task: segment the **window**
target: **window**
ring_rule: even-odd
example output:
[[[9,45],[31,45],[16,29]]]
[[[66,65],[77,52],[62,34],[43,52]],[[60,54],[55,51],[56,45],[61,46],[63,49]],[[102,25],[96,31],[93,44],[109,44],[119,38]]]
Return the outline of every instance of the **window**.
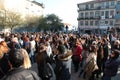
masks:
[[[114,10],[113,10],[111,11],[110,12],[110,16],[114,17]]]
[[[105,17],[108,18],[109,16],[109,11],[105,11]]]
[[[94,4],[90,4],[90,8],[94,8]]]
[[[89,7],[87,3],[86,5],[86,9],[90,8]]]
[[[113,0],[111,3],[111,6],[115,6],[115,2]]]
[[[101,3],[101,8],[104,8],[105,6],[104,2]]]
[[[108,21],[105,21],[105,24],[108,24]]]
[[[109,5],[109,2],[106,2],[106,6],[108,9]]]
[[[80,13],[80,17],[83,17],[83,13]]]
[[[90,17],[94,17],[94,12],[90,12]]]
[[[113,25],[113,21],[110,21],[110,25]]]
[[[100,15],[99,11],[96,11],[95,13],[95,17],[99,17],[99,13]]]
[[[99,25],[98,21],[95,21],[95,24],[96,26]]]
[[[119,1],[116,3],[120,5],[120,1]]]
[[[84,21],[80,21],[80,24],[82,27],[84,23],[82,22]]]
[[[101,16],[104,16],[104,11],[102,11],[101,14]]]
[[[93,26],[93,21],[90,21],[90,25]]]
[[[88,12],[85,12],[85,17],[88,18]]]
[[[105,21],[101,20],[100,23],[100,25],[105,25]]]
[[[85,21],[85,25],[88,26],[88,21]]]

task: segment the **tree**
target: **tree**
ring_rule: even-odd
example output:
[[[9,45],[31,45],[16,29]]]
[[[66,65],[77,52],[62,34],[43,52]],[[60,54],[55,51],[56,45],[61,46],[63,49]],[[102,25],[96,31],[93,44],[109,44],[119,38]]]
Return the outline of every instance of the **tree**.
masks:
[[[39,20],[40,20],[42,16],[39,17],[35,16],[26,16],[25,20],[26,19],[25,21],[24,21],[26,25],[27,30],[29,31],[30,29],[30,31],[37,28],[39,24]]]
[[[3,12],[4,15],[5,16],[1,15],[3,16],[0,16],[1,20],[0,18],[0,23],[3,27],[4,28],[10,28],[11,30],[12,31],[14,27],[16,27],[20,25],[21,25],[22,21],[20,14],[18,14],[18,13],[7,10],[4,10],[4,14]]]
[[[39,20],[39,24],[37,30],[40,31],[45,30],[43,31],[49,30],[47,22],[47,19],[45,17],[41,17]]]
[[[46,30],[44,31],[48,30],[53,31],[57,31],[62,30],[63,24],[61,21],[63,20],[59,19],[59,17],[54,14],[49,14],[51,15],[47,15],[47,16],[40,19],[39,22],[38,30]]]
[[[46,16],[47,22],[51,22],[49,24],[51,30],[55,31],[62,30],[63,25],[62,21],[58,16],[54,14],[51,14]]]

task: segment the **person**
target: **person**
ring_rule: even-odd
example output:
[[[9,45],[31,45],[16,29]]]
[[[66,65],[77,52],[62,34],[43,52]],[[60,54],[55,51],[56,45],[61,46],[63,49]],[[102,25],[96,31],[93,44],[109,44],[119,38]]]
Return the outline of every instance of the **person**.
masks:
[[[2,80],[42,80],[38,77],[37,73],[31,70],[26,69],[23,67],[24,59],[25,59],[20,49],[12,49],[14,50],[10,50],[8,54],[9,54],[8,60],[9,58],[9,64],[11,65],[11,69],[10,70]]]
[[[36,44],[33,36],[32,38],[31,36],[30,40],[29,44],[30,43],[29,49],[30,47],[30,53],[29,54],[32,64],[35,62],[35,44]]]
[[[44,44],[40,44],[39,48],[37,49],[39,50],[37,54],[36,55],[36,59],[38,71],[39,76],[43,79],[41,80],[51,80],[52,77],[53,79],[53,75],[54,73],[52,67],[50,64],[50,60],[49,57],[46,52],[46,46]]]
[[[23,66],[25,69],[29,69],[31,66],[31,62],[28,54],[26,50],[22,48],[20,50],[24,57],[24,61]]]
[[[73,49],[73,53],[72,60],[74,67],[76,73],[79,69],[79,64],[82,60],[82,54],[83,48],[81,42],[77,39],[76,39],[74,48]]]
[[[57,49],[58,51],[58,53],[55,58],[56,67],[55,68],[56,80],[71,80],[71,65],[72,59],[71,61],[72,51],[70,50],[66,50],[65,46],[64,45],[64,41],[63,40],[59,40],[58,42],[59,44]]]
[[[9,43],[8,44],[9,48],[12,49],[17,48],[15,49],[20,49],[21,47],[18,40],[18,37],[12,37]]]
[[[97,46],[95,45],[91,45],[90,48],[90,52],[88,57],[86,61],[85,70],[84,68],[85,71],[85,73],[86,77],[85,75],[86,80],[94,80],[95,79],[95,75],[98,69],[97,62]]]
[[[80,78],[83,73],[83,78],[85,78],[84,68],[85,68],[86,61],[89,55],[89,46],[87,44],[86,42],[83,46],[82,56],[83,60],[82,58],[82,64],[81,69],[79,75]]]
[[[111,52],[109,59],[106,61],[105,66],[104,72],[103,75],[103,80],[111,80],[112,77],[116,76],[120,63],[120,60],[118,59],[120,52],[120,51],[115,49],[116,50],[112,50],[112,54]]]
[[[10,68],[8,61],[8,54],[7,54],[9,50],[9,49],[6,42],[5,41],[1,41],[0,44],[0,80],[2,78],[6,75]]]

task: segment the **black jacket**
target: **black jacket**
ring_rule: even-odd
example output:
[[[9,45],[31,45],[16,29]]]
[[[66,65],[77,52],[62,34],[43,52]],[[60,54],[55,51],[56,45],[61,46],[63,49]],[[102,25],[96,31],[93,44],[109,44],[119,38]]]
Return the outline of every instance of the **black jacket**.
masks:
[[[4,77],[2,76],[5,76],[8,72],[10,68],[8,61],[8,56],[9,55],[5,54],[4,55],[0,60],[0,79]]]
[[[25,68],[21,67],[19,68],[13,69],[10,71],[8,73],[3,80],[42,80],[38,77],[37,73],[31,70],[23,69]]]

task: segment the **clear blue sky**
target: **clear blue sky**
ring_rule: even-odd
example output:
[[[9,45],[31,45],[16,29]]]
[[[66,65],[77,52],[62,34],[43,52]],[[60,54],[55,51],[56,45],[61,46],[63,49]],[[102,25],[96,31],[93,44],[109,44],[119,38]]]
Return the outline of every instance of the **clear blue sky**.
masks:
[[[79,25],[78,24],[77,20],[78,14],[77,9],[78,11],[77,4],[78,3],[83,3],[81,2],[91,1],[89,0],[35,0],[37,1],[44,4],[45,6],[44,13],[45,15],[49,14],[53,14],[52,13],[56,15],[61,19],[62,19],[64,23],[69,23],[75,26]]]

